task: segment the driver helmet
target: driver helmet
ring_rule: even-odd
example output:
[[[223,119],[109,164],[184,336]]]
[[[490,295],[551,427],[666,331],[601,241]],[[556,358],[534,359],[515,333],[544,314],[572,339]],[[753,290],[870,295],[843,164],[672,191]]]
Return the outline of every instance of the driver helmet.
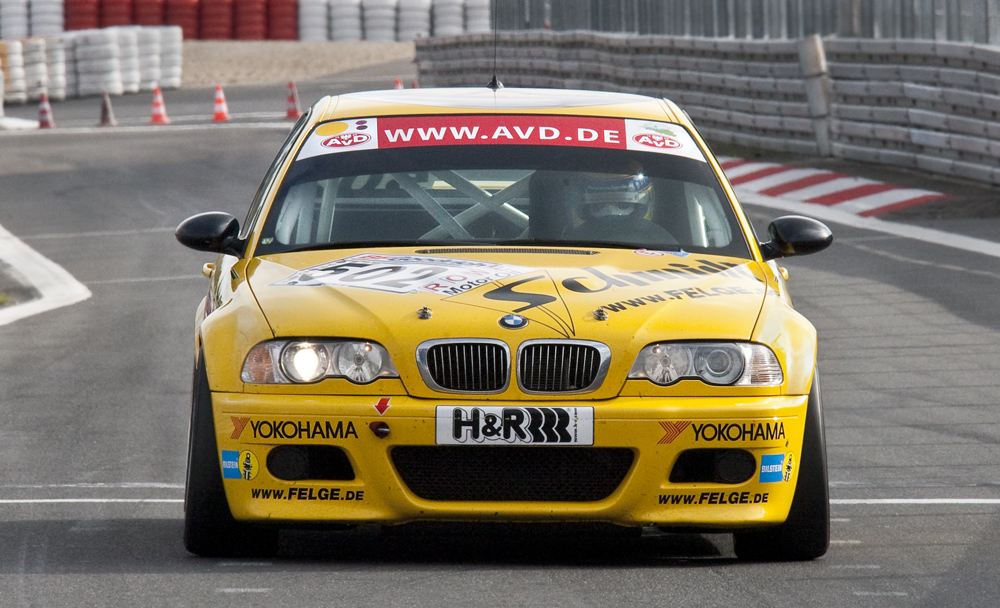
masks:
[[[648,213],[652,188],[651,179],[643,174],[605,174],[589,173],[584,175],[581,181],[582,191],[581,201],[584,218],[599,218],[617,216],[626,216],[643,217]]]

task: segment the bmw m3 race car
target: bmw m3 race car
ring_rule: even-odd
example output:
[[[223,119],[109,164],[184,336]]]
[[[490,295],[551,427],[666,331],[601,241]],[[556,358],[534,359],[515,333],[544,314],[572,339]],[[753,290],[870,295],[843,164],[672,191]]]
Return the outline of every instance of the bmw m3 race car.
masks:
[[[598,522],[634,527],[734,532],[736,556],[745,559],[814,559],[829,545],[829,502],[815,330],[792,306],[776,258],[819,251],[832,243],[832,233],[820,222],[799,216],[778,217],[759,241],[718,164],[684,112],[669,100],[606,92],[486,88],[361,92],[321,99],[299,120],[268,170],[244,221],[216,211],[186,219],[175,231],[181,244],[219,256],[204,268],[211,285],[197,313],[184,535],[187,550],[205,556],[274,553],[280,527],[299,525],[401,524],[422,521],[533,523]]]

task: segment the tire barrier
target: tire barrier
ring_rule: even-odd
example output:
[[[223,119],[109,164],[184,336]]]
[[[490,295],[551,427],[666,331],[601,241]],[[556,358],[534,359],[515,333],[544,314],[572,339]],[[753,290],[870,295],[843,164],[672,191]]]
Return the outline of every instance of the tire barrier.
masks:
[[[1000,63],[1000,48],[969,43],[900,40],[821,39],[817,35],[790,42],[649,36],[627,37],[587,32],[531,32],[500,32],[497,68],[501,80],[508,86],[575,88],[622,91],[671,98],[687,110],[708,140],[816,156],[827,156],[906,167],[1000,185]],[[422,86],[483,86],[493,73],[494,35],[478,34],[416,41],[416,58]]]
[[[22,39],[31,36],[53,36],[63,32],[135,25],[146,27],[169,25],[181,26],[185,39],[293,40],[378,41],[410,41],[423,38],[491,32],[492,0],[0,0],[0,39]]]
[[[329,39],[335,41],[362,41],[362,11],[361,0],[329,0]]]
[[[65,44],[64,38],[57,36],[53,36],[44,39],[48,96],[52,100],[64,100],[67,96],[67,66]]]
[[[267,40],[267,0],[240,0],[235,3],[234,20],[234,38],[238,40]]]
[[[100,17],[99,0],[65,0],[65,20],[64,25],[67,31],[76,30],[95,29],[99,27],[100,21]]]
[[[30,33],[29,24],[29,11],[28,0],[0,0],[0,38],[5,39],[18,39],[28,37]]]
[[[99,20],[101,28],[132,25],[133,0],[100,0],[99,9]]]
[[[138,93],[140,89],[141,74],[140,69],[138,41],[138,28],[133,26],[112,28],[112,30],[117,36],[117,41],[120,51],[120,60],[119,58],[123,93]]]
[[[465,33],[464,5],[464,0],[433,0],[433,33],[435,37],[445,37],[459,35]]]
[[[470,34],[479,33],[492,33],[491,6],[492,0],[465,0],[465,32]]]
[[[267,0],[267,40],[298,40],[298,0]]]
[[[133,7],[133,17],[135,25],[144,26],[161,26],[165,24],[165,0],[134,0]]]
[[[364,34],[365,40],[386,42],[396,40],[396,17],[398,0],[362,0],[362,10],[364,26]]]
[[[161,36],[162,28],[156,27],[139,27],[137,31],[139,70],[139,90],[145,92],[152,92],[160,81],[162,76],[161,65]]]
[[[27,88],[25,78],[23,55],[23,44],[19,41],[13,40],[11,41],[0,41],[0,68],[2,68],[5,83],[4,88],[4,101],[8,103],[25,103],[27,99]]]
[[[152,91],[158,86],[167,89],[180,88],[182,73],[182,31],[178,26],[148,27],[128,26],[122,27],[66,32],[58,36],[29,38],[22,41],[0,41],[0,65],[5,83],[4,100],[9,103],[22,103],[39,100],[43,94],[53,101],[72,97],[108,94],[115,95]]]
[[[161,74],[159,82],[159,86],[164,89],[176,89],[181,86],[182,74],[183,37],[181,28],[174,26],[165,26],[160,28],[160,68]]]
[[[105,91],[112,95],[122,95],[124,91],[121,69],[121,52],[116,31],[112,29],[99,29],[74,32],[77,86],[78,96],[100,95]]]
[[[225,40],[233,38],[233,0],[201,0],[200,7],[200,23],[199,38],[205,40]]]
[[[65,30],[64,9],[64,4],[62,0],[30,0],[29,5],[30,31],[31,36],[53,36],[59,34]]]
[[[431,0],[399,0],[397,18],[397,41],[412,41],[419,38],[426,38],[430,37],[431,23],[430,13],[431,9]]]
[[[199,0],[165,0],[165,12],[164,23],[181,27],[184,39],[197,39],[199,32]]]
[[[27,99],[34,101],[40,100],[43,94],[47,96],[48,92],[48,69],[45,42],[43,38],[30,38],[22,41],[25,84]]]
[[[322,41],[327,40],[330,29],[330,6],[327,0],[299,0],[298,7],[298,39],[305,41]]]

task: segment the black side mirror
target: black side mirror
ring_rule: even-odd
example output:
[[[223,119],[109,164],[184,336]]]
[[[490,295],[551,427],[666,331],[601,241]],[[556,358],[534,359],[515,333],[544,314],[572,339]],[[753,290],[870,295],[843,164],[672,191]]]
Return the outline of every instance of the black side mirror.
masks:
[[[760,249],[765,260],[816,253],[828,247],[833,241],[832,231],[824,224],[816,220],[801,216],[782,216],[774,220],[768,227],[769,242],[761,244]]]
[[[231,215],[221,212],[208,212],[193,216],[183,221],[175,231],[175,237],[182,244],[195,250],[232,255],[238,257],[243,255],[244,243],[239,238],[239,221]]]

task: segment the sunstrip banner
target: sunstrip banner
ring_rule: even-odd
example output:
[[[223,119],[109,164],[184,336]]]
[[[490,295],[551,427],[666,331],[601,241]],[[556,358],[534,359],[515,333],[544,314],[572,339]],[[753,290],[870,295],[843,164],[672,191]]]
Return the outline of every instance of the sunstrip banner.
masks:
[[[303,145],[298,155],[299,160],[330,154],[363,150],[434,146],[487,145],[567,146],[642,151],[681,156],[704,162],[706,158],[685,129],[677,124],[652,121],[614,118],[523,115],[436,115],[353,119],[319,124]]]

